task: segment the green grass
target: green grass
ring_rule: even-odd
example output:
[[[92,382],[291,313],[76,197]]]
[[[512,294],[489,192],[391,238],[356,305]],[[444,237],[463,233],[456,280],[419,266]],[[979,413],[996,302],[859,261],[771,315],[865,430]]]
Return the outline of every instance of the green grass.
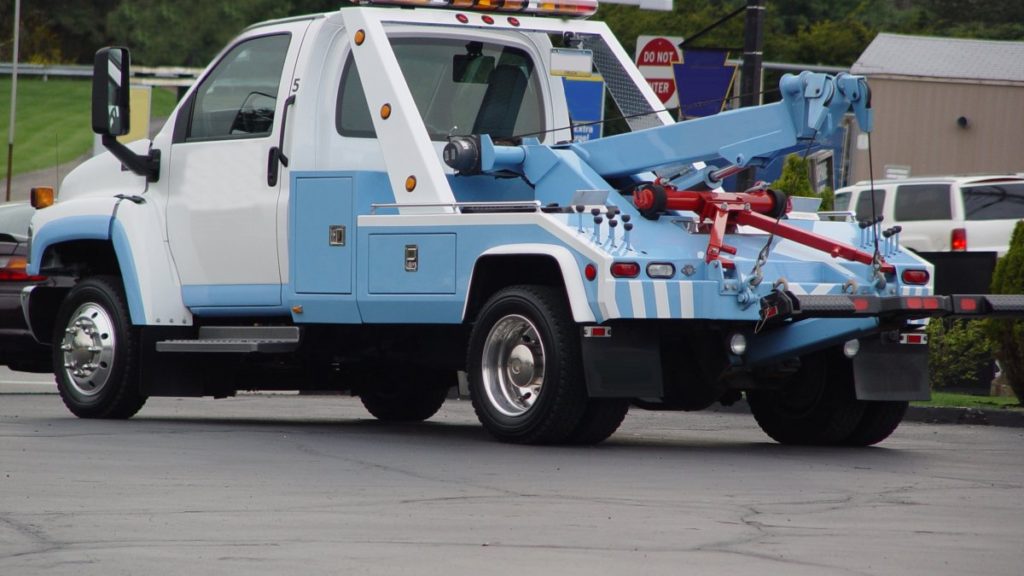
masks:
[[[956,407],[986,409],[997,409],[1024,410],[1019,401],[1015,398],[980,396],[933,391],[931,401],[925,402],[913,402],[912,405],[920,407]]]
[[[93,143],[90,115],[91,80],[51,78],[45,82],[39,77],[19,77],[13,173],[18,174],[54,166],[58,162],[69,161],[91,150]],[[0,78],[0,136],[4,144],[0,159],[0,178],[5,179],[7,174],[6,145],[9,133],[11,82],[10,77]],[[174,90],[153,88],[152,117],[167,117],[175,106],[176,98]]]

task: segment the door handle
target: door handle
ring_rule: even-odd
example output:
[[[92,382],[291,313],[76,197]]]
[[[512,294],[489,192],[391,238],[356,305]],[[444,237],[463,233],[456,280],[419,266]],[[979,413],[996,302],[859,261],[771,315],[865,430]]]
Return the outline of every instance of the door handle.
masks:
[[[281,165],[288,168],[289,160],[283,151],[283,147],[288,116],[289,109],[295,102],[296,97],[293,93],[284,102],[279,140],[278,146],[271,147],[269,151],[267,179],[268,187],[273,187],[277,185],[279,177],[279,169]]]

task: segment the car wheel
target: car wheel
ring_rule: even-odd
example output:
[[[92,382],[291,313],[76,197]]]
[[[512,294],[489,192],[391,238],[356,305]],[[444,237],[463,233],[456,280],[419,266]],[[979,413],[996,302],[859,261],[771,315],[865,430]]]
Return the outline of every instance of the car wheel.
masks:
[[[449,388],[457,384],[457,374],[453,371],[449,372],[437,371],[415,372],[411,370],[383,370],[378,374],[374,374],[370,382],[359,390],[358,394],[363,405],[378,420],[390,422],[416,422],[428,419],[436,413],[446,400]]]
[[[137,329],[132,326],[126,298],[120,281],[117,277],[99,276],[83,280],[71,290],[59,309],[53,341],[53,367],[61,399],[72,413],[83,418],[130,418],[145,404],[146,397],[141,394],[137,376],[138,370],[139,337]]]
[[[514,286],[499,291],[490,298],[479,313],[470,336],[467,364],[472,403],[480,422],[496,438],[505,442],[529,444],[565,443],[581,421],[587,402],[577,328],[563,294],[548,286]]]
[[[832,445],[844,443],[853,434],[864,415],[865,403],[856,399],[854,386],[852,362],[836,347],[804,356],[799,370],[786,381],[782,389],[757,389],[748,391],[746,395],[751,411],[762,430],[776,441],[786,444]]]

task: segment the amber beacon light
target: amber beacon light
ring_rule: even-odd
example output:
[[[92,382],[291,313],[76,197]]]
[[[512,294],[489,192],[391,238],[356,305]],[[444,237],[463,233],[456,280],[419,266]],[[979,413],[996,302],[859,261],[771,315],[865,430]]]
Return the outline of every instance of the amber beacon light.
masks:
[[[547,15],[574,18],[586,18],[591,16],[597,11],[598,5],[597,0],[372,0],[367,4],[413,7],[438,8],[492,12],[513,12],[522,14],[543,16]],[[358,0],[352,1],[359,3],[365,3]]]

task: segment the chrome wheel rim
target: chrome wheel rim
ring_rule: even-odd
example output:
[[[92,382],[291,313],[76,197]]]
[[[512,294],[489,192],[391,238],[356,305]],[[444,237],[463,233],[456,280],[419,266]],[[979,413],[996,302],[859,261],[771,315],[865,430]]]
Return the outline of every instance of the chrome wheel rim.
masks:
[[[69,319],[61,345],[64,379],[77,394],[84,396],[94,396],[100,393],[109,380],[113,363],[116,342],[113,322],[109,314],[99,305],[89,302],[78,307]]]
[[[482,351],[482,378],[484,391],[491,406],[505,416],[516,417],[526,414],[538,400],[543,388],[545,372],[545,346],[535,325],[528,319],[519,315],[507,315],[494,324],[487,337]]]

